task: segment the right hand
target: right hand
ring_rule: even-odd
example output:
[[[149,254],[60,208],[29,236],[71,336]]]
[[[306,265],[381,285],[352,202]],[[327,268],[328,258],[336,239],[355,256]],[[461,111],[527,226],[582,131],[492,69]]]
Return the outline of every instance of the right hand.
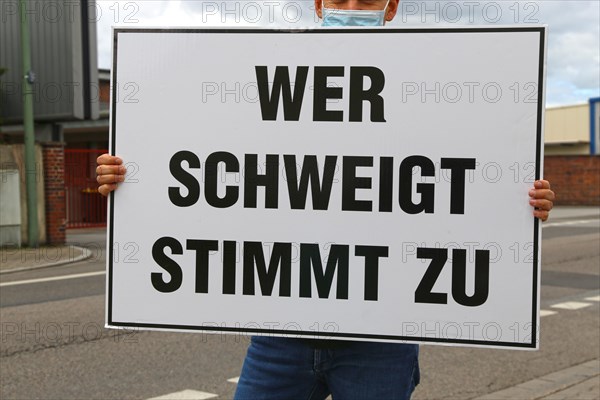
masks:
[[[98,166],[96,170],[97,176],[97,182],[99,183],[98,192],[104,196],[108,196],[108,194],[117,188],[117,184],[125,180],[126,167],[122,165],[123,161],[118,157],[107,154],[103,154],[97,158],[97,162]]]

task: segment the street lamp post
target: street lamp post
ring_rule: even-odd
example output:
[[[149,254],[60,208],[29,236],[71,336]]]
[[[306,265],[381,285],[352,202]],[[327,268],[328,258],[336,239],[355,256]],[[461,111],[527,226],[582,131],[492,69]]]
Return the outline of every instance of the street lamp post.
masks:
[[[22,52],[23,76],[22,94],[23,96],[23,117],[25,152],[25,169],[27,200],[28,230],[28,242],[30,247],[39,247],[38,235],[37,202],[37,170],[35,164],[35,143],[34,128],[33,105],[33,89],[32,85],[35,78],[31,69],[31,62],[29,30],[26,12],[26,0],[19,0],[20,16],[20,25]]]

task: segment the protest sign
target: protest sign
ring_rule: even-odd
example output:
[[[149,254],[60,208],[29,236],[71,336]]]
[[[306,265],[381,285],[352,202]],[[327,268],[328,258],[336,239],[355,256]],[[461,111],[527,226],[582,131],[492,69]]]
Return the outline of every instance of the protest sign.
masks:
[[[545,35],[544,27],[417,29],[221,30],[215,29],[115,29],[113,87],[130,88],[129,93],[112,92],[111,152],[125,159],[128,178],[110,198],[107,279],[107,326],[376,341],[412,341],[455,345],[538,348],[540,228],[528,202],[528,191],[542,174]]]

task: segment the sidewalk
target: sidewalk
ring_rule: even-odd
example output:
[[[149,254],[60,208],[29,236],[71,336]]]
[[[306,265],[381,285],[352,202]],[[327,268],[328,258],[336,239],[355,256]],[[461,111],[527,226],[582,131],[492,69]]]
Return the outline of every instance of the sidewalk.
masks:
[[[577,400],[596,400],[600,398],[600,360],[593,360],[585,363],[570,367],[506,389],[475,398],[474,400],[507,400],[512,399],[527,400],[532,399],[557,400],[561,399],[568,400],[576,399]]]
[[[551,212],[549,221],[552,221],[566,219],[571,219],[575,218],[580,219],[595,219],[600,218],[600,207],[596,206],[555,206]]]
[[[57,266],[82,261],[90,257],[93,253],[88,249],[72,245],[53,246],[49,245],[44,245],[36,249],[32,248],[2,247],[0,250],[0,274],[30,270]]]

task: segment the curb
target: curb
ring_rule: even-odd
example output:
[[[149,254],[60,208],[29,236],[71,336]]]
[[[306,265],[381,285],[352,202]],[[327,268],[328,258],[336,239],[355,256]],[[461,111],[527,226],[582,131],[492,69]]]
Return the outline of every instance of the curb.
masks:
[[[571,396],[560,396],[561,392],[567,389],[575,388],[579,385],[589,383],[590,379],[598,378],[600,371],[600,360],[595,359],[590,361],[555,372],[546,375],[502,390],[477,397],[471,400],[499,400],[526,399],[531,400],[544,398],[547,396],[555,395],[551,398],[574,398]]]
[[[75,263],[86,260],[92,256],[92,250],[85,248],[71,245],[70,247],[80,250],[82,253],[81,255],[72,259],[58,261],[56,262],[39,265],[24,267],[20,268],[16,268],[5,270],[0,271],[0,275],[34,270],[65,265],[68,264]]]
[[[567,221],[575,219],[577,220],[582,219],[598,219],[600,218],[600,214],[585,214],[579,215],[572,217],[555,217],[550,211],[550,218],[553,220],[550,222],[558,222]]]

